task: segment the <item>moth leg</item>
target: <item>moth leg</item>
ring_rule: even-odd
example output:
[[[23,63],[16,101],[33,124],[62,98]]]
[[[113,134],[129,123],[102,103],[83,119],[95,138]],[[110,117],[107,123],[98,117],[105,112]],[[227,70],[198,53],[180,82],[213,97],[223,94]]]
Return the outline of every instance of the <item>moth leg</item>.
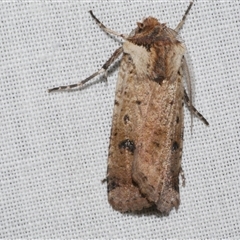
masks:
[[[182,68],[185,75],[187,88],[189,95],[190,103],[192,103],[192,87],[190,74],[186,59],[183,55],[182,62]]]
[[[175,33],[176,31],[178,33],[184,24],[187,16],[193,4],[193,1],[191,1],[182,19],[178,25],[175,29]]]
[[[107,178],[103,178],[105,179],[101,180],[101,182],[103,185],[106,181],[107,183]]]
[[[107,33],[112,34],[116,36],[123,37],[121,38],[125,39],[129,36],[122,34],[121,34],[112,30],[108,28],[99,21],[93,13],[91,9],[89,12],[94,20],[95,20],[98,25],[101,29]]]
[[[202,114],[199,112],[198,111],[192,104],[189,99],[189,98],[185,89],[184,90],[184,98],[185,102],[192,113],[196,115],[199,119],[203,121],[205,125],[209,125],[208,121],[204,118]]]
[[[182,70],[184,73],[186,81],[187,88],[189,95],[189,104],[192,105],[193,100],[191,99],[193,99],[192,94],[192,88],[191,79],[188,66],[187,63],[186,59],[183,55],[182,62]],[[193,115],[191,110],[191,129],[192,131],[193,121]],[[192,109],[191,107],[189,108]]]
[[[70,85],[55,87],[57,88],[48,89],[48,92],[56,91],[61,90],[67,90],[78,87],[81,87],[87,82],[96,76],[102,73],[106,72],[106,71],[111,64],[116,60],[123,51],[122,47],[121,47],[117,49],[107,61],[102,67],[101,69],[91,75],[87,78],[78,83]]]

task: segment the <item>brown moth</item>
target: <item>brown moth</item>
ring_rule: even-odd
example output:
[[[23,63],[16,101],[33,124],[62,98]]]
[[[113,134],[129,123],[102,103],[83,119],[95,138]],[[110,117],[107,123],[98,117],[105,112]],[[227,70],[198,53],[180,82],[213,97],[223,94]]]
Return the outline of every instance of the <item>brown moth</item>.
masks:
[[[107,176],[108,198],[109,202],[114,209],[122,212],[137,211],[154,206],[163,214],[168,214],[173,207],[177,209],[180,203],[179,186],[179,175],[182,171],[181,162],[183,143],[183,107],[185,102],[188,106],[192,114],[196,115],[208,126],[207,120],[193,107],[191,99],[191,88],[189,98],[183,86],[183,73],[185,73],[189,86],[190,84],[187,66],[184,56],[185,46],[176,38],[193,3],[191,1],[188,9],[175,30],[169,28],[152,17],[146,18],[142,23],[138,22],[137,27],[128,35],[119,34],[105,27],[90,11],[91,15],[105,32],[122,37],[125,41],[122,46],[116,50],[112,56],[99,71],[77,84],[50,89],[50,91],[80,87],[95,76],[106,71],[109,66],[122,54],[116,90],[109,150]]]

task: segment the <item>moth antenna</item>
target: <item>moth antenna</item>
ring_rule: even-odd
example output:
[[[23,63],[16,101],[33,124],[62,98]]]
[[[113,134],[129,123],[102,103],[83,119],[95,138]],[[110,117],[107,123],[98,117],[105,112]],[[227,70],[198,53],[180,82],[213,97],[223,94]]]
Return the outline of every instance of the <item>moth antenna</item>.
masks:
[[[185,13],[186,14],[184,14],[182,19],[178,25],[175,29],[176,32],[178,33],[184,24],[187,16],[192,6],[194,1],[191,1]]]
[[[102,67],[102,68],[85,79],[78,83],[70,85],[55,87],[57,88],[48,89],[48,92],[63,90],[69,90],[74,88],[81,87],[86,83],[96,76],[102,73],[106,72],[106,71],[111,64],[117,59],[122,52],[123,51],[122,47],[121,47],[117,49],[112,55],[105,63]]]
[[[122,37],[124,39],[126,39],[128,36],[124,34],[121,34],[108,28],[98,20],[96,16],[93,14],[92,10],[89,11],[89,12],[94,20],[95,20],[98,25],[101,29],[107,33],[117,36]]]

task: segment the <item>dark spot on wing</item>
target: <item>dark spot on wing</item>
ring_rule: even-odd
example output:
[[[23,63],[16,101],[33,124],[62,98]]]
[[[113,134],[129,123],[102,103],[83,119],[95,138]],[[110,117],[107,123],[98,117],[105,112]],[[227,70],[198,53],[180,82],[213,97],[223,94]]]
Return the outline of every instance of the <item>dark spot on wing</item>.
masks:
[[[107,179],[108,182],[107,187],[107,191],[108,193],[121,185],[118,184],[118,179],[114,178],[111,179]]]
[[[161,145],[159,143],[154,141],[153,144],[158,147]]]
[[[177,192],[179,193],[179,184],[178,180],[179,182],[178,178],[177,180],[173,185],[173,189]]]
[[[133,62],[133,60],[131,56],[131,55],[128,54],[128,62],[131,63]]]
[[[128,115],[126,114],[124,117],[124,123],[127,124],[130,119]]]
[[[177,115],[176,122],[177,123],[179,123],[179,117]]]
[[[131,152],[132,153],[134,153],[134,151],[136,148],[136,147],[133,141],[131,140],[128,139],[121,141],[118,146],[119,146],[120,149],[125,149]]]
[[[158,75],[157,77],[152,80],[160,84],[161,85],[163,80],[165,79],[165,76]]]
[[[175,141],[174,142],[172,146],[172,151],[176,151],[179,147],[178,143]]]

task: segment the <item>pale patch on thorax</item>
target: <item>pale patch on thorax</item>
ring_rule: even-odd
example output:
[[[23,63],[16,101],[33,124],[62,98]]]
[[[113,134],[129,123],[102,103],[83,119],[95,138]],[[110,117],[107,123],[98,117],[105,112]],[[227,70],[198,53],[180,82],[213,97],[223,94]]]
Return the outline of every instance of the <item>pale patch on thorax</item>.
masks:
[[[146,73],[150,70],[148,68],[150,60],[150,55],[151,53],[146,50],[147,49],[142,46],[139,46],[135,44],[128,41],[127,41],[123,43],[123,49],[124,53],[126,53],[130,55],[132,59],[138,73],[139,74],[148,74]]]

